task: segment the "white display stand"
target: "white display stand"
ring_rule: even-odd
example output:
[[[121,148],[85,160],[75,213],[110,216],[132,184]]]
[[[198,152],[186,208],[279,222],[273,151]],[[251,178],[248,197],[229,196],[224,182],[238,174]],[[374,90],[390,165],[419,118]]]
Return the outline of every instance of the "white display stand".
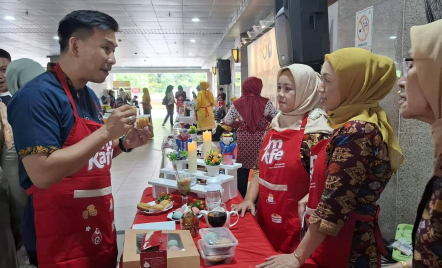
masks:
[[[236,163],[232,165],[220,165],[220,169],[224,169],[226,174],[221,174],[216,177],[221,180],[221,184],[224,190],[223,197],[223,202],[226,202],[238,195],[237,182],[237,170],[242,167],[242,164]],[[156,198],[162,192],[170,193],[175,192],[178,188],[175,175],[175,171],[170,168],[164,168],[160,170],[160,173],[164,175],[164,178],[159,178],[149,181],[149,184],[152,185],[152,189],[153,197]],[[197,183],[196,185],[191,187],[191,191],[197,194],[199,198],[204,198],[206,194],[205,185]],[[207,180],[211,177],[206,172],[198,170],[196,174],[197,179],[202,179]],[[197,166],[207,166],[202,159],[197,159]],[[186,168],[185,170],[179,172],[187,172]]]

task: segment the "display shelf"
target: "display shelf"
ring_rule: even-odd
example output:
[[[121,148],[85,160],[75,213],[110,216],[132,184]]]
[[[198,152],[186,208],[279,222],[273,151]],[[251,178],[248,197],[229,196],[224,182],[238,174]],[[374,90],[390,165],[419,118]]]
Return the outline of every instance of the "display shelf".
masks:
[[[173,175],[171,176],[167,176],[168,180],[169,178],[175,180],[175,174],[176,176],[174,169],[166,168],[162,168],[164,169],[160,169],[160,173],[162,173],[166,175]],[[193,173],[196,175],[197,179],[202,179],[207,180],[212,177],[208,175],[208,173],[204,171],[199,170],[198,169],[196,173]],[[234,179],[234,176],[230,175],[221,174],[216,177],[218,178],[222,181],[229,181]],[[181,173],[188,173],[188,169],[184,169],[177,172]]]

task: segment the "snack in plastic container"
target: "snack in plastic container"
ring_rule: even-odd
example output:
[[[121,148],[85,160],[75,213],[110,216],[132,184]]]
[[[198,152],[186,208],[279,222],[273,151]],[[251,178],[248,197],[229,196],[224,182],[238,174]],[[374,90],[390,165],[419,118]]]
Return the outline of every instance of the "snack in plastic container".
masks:
[[[224,227],[219,228],[204,228],[199,231],[205,246],[206,251],[205,254],[209,256],[214,255],[226,255],[233,254],[238,244],[237,240],[228,228]]]
[[[202,258],[205,262],[206,266],[212,266],[222,264],[230,264],[232,261],[234,257],[235,253],[224,255],[206,255],[207,249],[205,242],[202,239],[198,241],[198,245],[200,253]]]

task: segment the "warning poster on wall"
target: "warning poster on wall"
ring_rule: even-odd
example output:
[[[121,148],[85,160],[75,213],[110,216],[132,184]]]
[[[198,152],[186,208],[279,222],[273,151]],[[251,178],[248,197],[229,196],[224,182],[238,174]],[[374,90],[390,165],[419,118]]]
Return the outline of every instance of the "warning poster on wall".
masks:
[[[372,52],[372,44],[373,22],[373,6],[372,6],[356,13],[356,24],[355,43],[355,47],[362,48]]]

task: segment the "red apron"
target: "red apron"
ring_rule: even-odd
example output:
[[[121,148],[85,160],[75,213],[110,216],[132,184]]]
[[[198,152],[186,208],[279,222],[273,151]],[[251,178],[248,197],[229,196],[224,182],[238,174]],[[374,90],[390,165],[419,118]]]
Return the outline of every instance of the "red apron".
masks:
[[[179,112],[179,108],[183,106],[183,102],[184,98],[183,96],[179,96],[177,99],[177,104],[176,102],[177,108],[177,112]]]
[[[260,182],[257,218],[262,228],[276,251],[283,253],[292,253],[300,242],[301,223],[297,211],[299,201],[308,193],[309,175],[302,164],[300,156],[300,150],[308,115],[307,113],[303,120],[302,125],[300,130],[286,130],[279,132],[272,129],[265,137],[260,155],[260,161],[259,165],[260,171]]]
[[[40,189],[34,186],[28,189],[28,194],[33,194],[33,199],[39,268],[95,268],[99,267],[108,268],[116,267],[118,253],[117,249],[113,199],[112,193],[110,169],[112,161],[113,147],[111,140],[84,166],[74,174],[65,178],[48,189]],[[66,148],[77,143],[98,129],[102,124],[78,117],[77,110],[65,78],[58,63],[54,69],[69,99],[74,111],[75,122],[69,135],[62,148]]]
[[[381,252],[386,255],[378,222],[378,217],[380,209],[379,206],[375,217],[357,214],[353,212],[350,212],[344,226],[336,237],[331,236],[327,236],[321,244],[311,256],[312,260],[317,264],[319,268],[341,268],[348,267],[348,259],[351,251],[354,232],[356,221],[367,222],[374,222],[375,227],[374,232],[377,244],[378,264],[381,268]],[[321,200],[322,194],[325,188],[328,162],[326,150],[329,140],[321,140],[316,146],[311,149],[311,177],[309,193],[309,197],[306,213],[308,216],[316,209]]]
[[[200,109],[205,109],[205,118],[209,117],[210,115],[208,108],[213,106],[207,106],[205,107],[200,107]],[[198,120],[197,110],[198,111],[197,109],[195,112],[196,120]]]

